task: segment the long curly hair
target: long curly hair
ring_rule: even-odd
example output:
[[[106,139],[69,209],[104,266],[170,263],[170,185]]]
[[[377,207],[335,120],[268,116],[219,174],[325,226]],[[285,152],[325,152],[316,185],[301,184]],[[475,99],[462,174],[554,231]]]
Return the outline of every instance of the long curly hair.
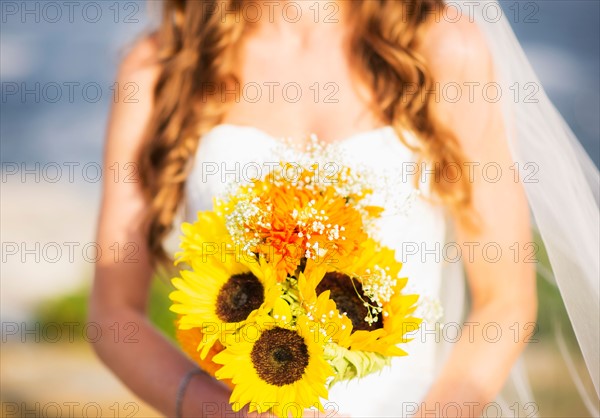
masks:
[[[161,24],[156,35],[159,45],[160,74],[155,88],[153,112],[139,158],[141,185],[149,204],[146,227],[147,244],[154,263],[170,260],[163,247],[164,239],[172,229],[175,216],[184,196],[184,188],[192,158],[202,134],[222,121],[229,103],[209,98],[220,97],[220,89],[238,81],[234,70],[237,66],[238,48],[247,24],[239,15],[246,0],[204,0],[200,1],[166,0],[163,7]],[[432,90],[434,82],[424,59],[417,52],[424,30],[427,16],[444,8],[444,0],[354,0],[349,3],[352,28],[351,61],[358,73],[372,90],[375,104],[371,111],[394,128],[400,140],[418,154],[420,161],[433,163],[435,181],[431,183],[432,195],[460,217],[471,207],[471,190],[468,180],[444,181],[441,174],[465,160],[457,139],[435,119],[431,112],[433,96],[420,93]],[[405,138],[405,132],[411,132],[418,141],[409,143]],[[223,6],[228,12],[225,16],[214,11]],[[213,91],[206,91],[208,85]]]

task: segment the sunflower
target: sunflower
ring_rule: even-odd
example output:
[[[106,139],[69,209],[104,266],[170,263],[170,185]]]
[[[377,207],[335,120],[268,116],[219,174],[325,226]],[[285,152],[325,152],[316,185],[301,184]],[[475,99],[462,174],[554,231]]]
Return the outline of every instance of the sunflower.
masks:
[[[282,417],[291,414],[298,417],[302,416],[305,409],[315,406],[322,411],[321,399],[328,397],[327,382],[333,375],[333,370],[324,358],[323,351],[324,336],[311,327],[311,321],[305,316],[298,316],[292,326],[292,311],[287,302],[277,298],[271,315],[258,315],[255,324],[247,324],[237,335],[228,337],[227,348],[213,358],[214,362],[223,366],[216,372],[217,379],[231,379],[234,385],[230,400],[234,410],[238,410],[249,403],[249,411],[266,412],[269,408],[277,416]]]
[[[322,329],[330,341],[342,347],[349,347],[351,342],[350,337],[353,326],[351,321],[347,314],[339,311],[334,300],[330,299],[330,290],[320,293],[317,297],[316,286],[322,278],[325,270],[321,269],[310,269],[306,273],[299,273],[298,282],[297,284],[300,302],[307,313],[308,318],[315,322],[317,327]]]
[[[232,256],[221,259],[217,257],[208,257],[203,261],[191,259],[191,270],[181,270],[181,277],[171,279],[176,290],[169,295],[173,303],[171,310],[181,315],[178,325],[180,329],[200,328],[204,337],[197,348],[201,351],[200,356],[203,360],[211,348],[222,336],[236,331],[255,316],[261,308],[267,309],[280,295],[273,268],[263,260],[252,262],[240,262],[237,257]]]
[[[396,345],[410,341],[404,336],[410,331],[417,329],[421,320],[412,316],[416,308],[418,295],[407,295],[402,293],[408,279],[399,277],[402,264],[396,260],[394,251],[377,243],[371,238],[361,244],[359,255],[350,263],[335,269],[329,269],[323,274],[323,269],[309,265],[306,269],[321,277],[318,281],[314,280],[316,295],[327,294],[335,303],[337,309],[348,317],[352,324],[352,332],[350,336],[350,348],[354,351],[365,351],[379,353],[386,356],[399,356],[408,354]]]
[[[229,251],[233,248],[231,239],[226,228],[225,220],[216,213],[212,211],[200,211],[197,216],[197,220],[193,223],[182,223],[181,228],[183,234],[180,238],[180,251],[175,254],[177,264],[183,262],[189,264],[192,260],[222,253]]]

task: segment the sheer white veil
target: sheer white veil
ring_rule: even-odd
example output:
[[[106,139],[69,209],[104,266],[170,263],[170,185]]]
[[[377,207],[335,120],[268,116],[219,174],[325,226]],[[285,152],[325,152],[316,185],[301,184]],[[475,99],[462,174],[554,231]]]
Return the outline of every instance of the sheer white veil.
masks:
[[[597,394],[585,394],[573,366],[569,367],[588,408],[597,417],[597,397],[599,393],[600,359],[600,295],[599,291],[600,271],[599,172],[559,113],[548,99],[499,5],[496,0],[454,1],[449,0],[446,5],[459,9],[477,23],[486,38],[493,57],[504,109],[504,115],[513,159],[523,171],[521,179],[526,191],[534,225],[545,246],[552,271],[548,279],[558,287]],[[462,320],[464,303],[457,303],[464,295],[464,278],[459,266],[448,264],[443,283],[442,303],[446,312],[444,322],[453,322]],[[532,399],[522,365],[517,363],[501,396],[509,406],[514,400],[523,403]],[[523,94],[515,101],[514,88],[524,92],[536,92],[531,95]],[[442,349],[441,362],[450,347]],[[527,180],[527,175],[535,171],[535,175]],[[568,356],[565,363],[570,364]]]

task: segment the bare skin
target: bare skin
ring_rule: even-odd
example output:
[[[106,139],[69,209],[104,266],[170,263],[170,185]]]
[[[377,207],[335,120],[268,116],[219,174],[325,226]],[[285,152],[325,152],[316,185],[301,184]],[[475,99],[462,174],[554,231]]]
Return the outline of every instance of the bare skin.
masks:
[[[354,133],[383,126],[369,111],[370,92],[362,86],[358,87],[346,57],[344,21],[334,24],[315,23],[309,19],[295,24],[278,21],[260,26],[246,38],[242,52],[241,80],[264,86],[264,82],[299,83],[303,96],[296,104],[286,100],[281,88],[275,88],[273,100],[269,100],[267,86],[262,89],[263,98],[255,104],[243,99],[232,106],[223,122],[257,127],[275,136],[300,136],[313,132],[326,141],[342,140]],[[144,237],[137,227],[147,207],[137,183],[105,181],[97,241],[105,249],[115,243],[134,243],[139,249],[135,264],[103,257],[97,265],[89,319],[103,326],[104,335],[114,335],[109,327],[134,323],[139,327],[134,344],[103,337],[94,345],[98,355],[137,396],[167,416],[174,416],[177,387],[183,377],[195,365],[156,330],[146,318],[147,295],[152,273]],[[464,263],[473,302],[468,321],[481,323],[496,322],[502,329],[502,338],[496,343],[486,342],[478,332],[472,342],[465,338],[456,344],[445,367],[425,398],[417,416],[449,402],[476,406],[464,410],[464,415],[480,415],[485,403],[492,401],[502,386],[515,360],[524,347],[525,337],[516,342],[510,326],[516,322],[522,325],[534,321],[537,304],[533,266],[504,256],[494,264],[476,256],[473,262]],[[123,61],[118,74],[119,86],[131,81],[138,85],[137,103],[116,102],[112,111],[107,137],[105,168],[134,161],[142,141],[143,129],[152,111],[152,92],[158,73],[154,60],[157,48],[153,40],[146,39],[139,42]],[[441,83],[478,81],[483,84],[494,80],[491,60],[481,35],[472,23],[459,22],[430,24],[421,53],[425,57],[436,80]],[[522,187],[505,174],[498,183],[485,182],[477,175],[473,185],[475,209],[481,218],[483,226],[476,235],[457,224],[458,242],[498,242],[506,255],[513,243],[531,242],[528,210]],[[493,160],[507,170],[512,163],[503,128],[499,106],[487,102],[478,94],[473,101],[466,96],[454,104],[441,99],[434,110],[437,117],[453,129],[470,160],[484,164]],[[183,405],[184,416],[205,416],[213,408],[218,408],[215,417],[229,413],[229,390],[210,377],[199,375],[191,379]],[[324,87],[330,81],[337,85],[337,103],[325,103],[324,96],[334,91]],[[315,100],[313,85],[319,83],[320,100]]]

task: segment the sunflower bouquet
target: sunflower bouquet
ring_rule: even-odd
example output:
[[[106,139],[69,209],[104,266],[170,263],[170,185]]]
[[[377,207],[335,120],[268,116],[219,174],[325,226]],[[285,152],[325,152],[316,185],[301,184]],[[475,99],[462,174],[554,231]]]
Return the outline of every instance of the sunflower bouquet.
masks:
[[[195,222],[182,224],[181,251],[176,254],[176,263],[185,266],[172,282],[176,290],[171,293],[172,310],[178,314],[177,337],[183,348],[203,369],[232,388],[230,402],[236,411],[247,405],[250,412],[271,412],[280,417],[299,416],[308,408],[323,410],[322,400],[327,399],[329,386],[337,382],[362,377],[380,370],[389,364],[391,358],[408,354],[398,345],[409,341],[408,334],[418,328],[422,319],[415,317],[418,295],[406,293],[407,278],[401,276],[401,265],[393,250],[377,241],[373,226],[385,210],[374,198],[373,181],[365,171],[342,164],[319,161],[315,156],[328,154],[315,143],[294,162],[284,160],[266,174],[243,184],[234,184],[214,202],[213,210],[200,212]]]

